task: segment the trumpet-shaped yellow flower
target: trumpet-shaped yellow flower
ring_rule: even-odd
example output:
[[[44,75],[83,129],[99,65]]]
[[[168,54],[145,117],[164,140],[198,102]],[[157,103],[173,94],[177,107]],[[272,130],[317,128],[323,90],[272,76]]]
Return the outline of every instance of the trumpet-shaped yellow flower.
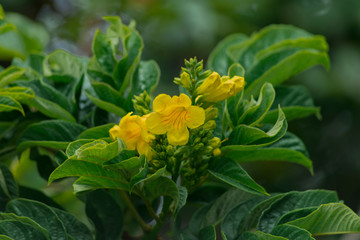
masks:
[[[150,142],[156,137],[149,132],[146,126],[145,121],[148,115],[142,117],[135,115],[131,116],[132,112],[131,112],[124,116],[121,120],[119,124],[110,129],[109,133],[111,138],[114,140],[116,137],[120,138],[124,141],[126,145],[129,150],[137,150],[140,155],[145,154],[148,159],[150,159],[152,150],[150,146]]]
[[[147,117],[146,122],[147,127],[151,133],[156,134],[163,134],[167,133],[167,138],[170,144],[175,145],[185,145],[188,141],[189,137],[189,133],[188,128],[192,129],[200,126],[204,123],[205,119],[205,112],[203,108],[196,106],[192,106],[190,98],[184,94],[180,94],[180,96],[175,96],[171,97],[165,94],[160,94],[154,99],[153,104],[153,108],[154,112]]]
[[[235,95],[244,88],[245,84],[244,78],[239,76],[235,76],[231,78],[227,76],[220,77],[220,76],[217,72],[213,72],[210,76],[207,77],[204,81],[196,90],[196,94],[203,96],[201,97],[202,101],[209,102],[216,102],[221,101]]]

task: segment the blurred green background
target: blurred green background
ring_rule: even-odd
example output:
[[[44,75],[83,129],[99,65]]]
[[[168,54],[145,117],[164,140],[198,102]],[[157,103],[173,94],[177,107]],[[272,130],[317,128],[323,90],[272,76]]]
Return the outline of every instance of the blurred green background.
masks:
[[[270,24],[292,24],[315,34],[325,35],[330,46],[331,71],[327,72],[318,66],[294,77],[289,84],[305,84],[312,92],[316,105],[321,106],[322,120],[320,121],[313,117],[292,122],[289,129],[304,140],[314,164],[315,175],[311,176],[305,169],[293,165],[257,163],[246,166],[252,176],[269,191],[279,191],[302,190],[313,188],[323,188],[336,190],[345,203],[356,211],[360,209],[360,115],[360,97],[360,0],[354,0],[196,0],[117,0],[0,0],[5,11],[20,13],[44,25],[51,36],[46,51],[50,52],[55,49],[62,48],[79,55],[89,56],[91,52],[91,41],[96,28],[105,29],[105,23],[100,18],[105,15],[119,15],[126,24],[135,19],[139,31],[143,37],[145,45],[144,59],[155,59],[160,65],[162,73],[161,80],[157,93],[164,92],[171,94],[177,94],[176,86],[172,82],[174,77],[178,76],[184,59],[195,56],[205,60],[217,43],[227,35],[239,32],[250,34]],[[0,65],[7,66],[10,61],[2,60]]]

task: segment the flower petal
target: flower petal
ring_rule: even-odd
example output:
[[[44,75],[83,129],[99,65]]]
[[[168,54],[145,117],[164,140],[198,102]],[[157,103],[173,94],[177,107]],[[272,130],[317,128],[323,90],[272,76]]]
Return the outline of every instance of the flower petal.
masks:
[[[161,114],[157,113],[158,112],[154,112],[148,115],[150,116],[147,117],[145,122],[148,129],[151,133],[156,134],[165,134],[166,132],[166,130],[162,123]]]
[[[187,110],[188,113],[186,119],[186,125],[190,128],[195,128],[200,126],[204,123],[205,119],[205,111],[203,108],[196,106],[190,106]]]
[[[163,112],[161,111],[165,110],[171,99],[171,97],[169,95],[165,94],[160,94],[154,99],[153,104],[153,108],[155,112]]]
[[[170,107],[183,107],[187,108],[187,107],[191,106],[191,99],[185,94],[182,93],[178,96],[173,96],[169,104]]]
[[[186,126],[182,124],[182,128],[178,129],[169,129],[167,133],[167,137],[169,144],[174,145],[184,145],[188,142],[189,136],[189,132]]]
[[[215,90],[221,83],[221,79],[219,74],[217,72],[213,72],[210,76],[208,76],[200,86],[196,89],[196,93],[200,95],[208,93],[211,91]]]
[[[112,140],[115,140],[116,137],[120,137],[120,127],[118,125],[114,125],[109,131],[110,136]]]

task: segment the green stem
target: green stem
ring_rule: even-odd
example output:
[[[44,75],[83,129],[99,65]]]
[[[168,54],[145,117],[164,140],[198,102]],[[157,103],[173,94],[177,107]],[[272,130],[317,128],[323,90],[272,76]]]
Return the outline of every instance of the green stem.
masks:
[[[153,209],[150,203],[149,202],[141,192],[138,188],[137,191],[138,194],[145,204],[146,207],[148,211],[151,215],[156,221],[156,222],[160,222],[161,221],[159,217],[158,217],[156,213]]]
[[[133,214],[135,218],[139,223],[144,231],[147,232],[148,232],[152,230],[152,227],[144,222],[142,218],[139,214],[126,193],[124,191],[120,191],[120,193],[122,197],[126,203],[130,210]]]

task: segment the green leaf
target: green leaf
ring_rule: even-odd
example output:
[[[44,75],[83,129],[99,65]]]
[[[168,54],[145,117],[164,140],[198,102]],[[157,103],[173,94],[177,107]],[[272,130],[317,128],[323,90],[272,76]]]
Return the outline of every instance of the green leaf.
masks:
[[[315,236],[320,235],[338,234],[351,233],[360,233],[360,217],[356,214],[349,208],[343,204],[339,203],[330,203],[321,205],[318,209],[309,215],[305,217],[287,223],[287,224],[299,227],[305,229]]]
[[[98,29],[95,33],[93,40],[92,46],[92,50],[98,63],[105,72],[109,74],[112,74],[114,70],[116,64],[116,60],[110,44],[110,40],[99,30]]]
[[[272,235],[286,237],[287,239],[296,240],[315,240],[315,238],[313,238],[309,232],[301,228],[300,228],[286,224],[284,225],[282,225],[275,227],[271,233]]]
[[[17,151],[21,152],[25,150],[26,148],[34,146],[39,146],[51,148],[56,149],[65,149],[69,143],[75,140],[79,134],[86,129],[83,125],[61,120],[47,120],[32,124],[26,128],[21,137],[19,141],[19,145],[17,147]]]
[[[33,226],[16,220],[2,220],[4,221],[0,221],[0,239],[5,240],[11,239],[22,240],[34,239],[45,240],[50,239],[39,230]]]
[[[26,100],[34,98],[35,96],[34,92],[29,88],[19,87],[12,87],[8,88],[0,88],[0,94],[3,96],[11,97],[12,98],[20,102],[26,103]]]
[[[150,203],[154,201],[157,198],[161,196],[165,196],[170,197],[173,201],[173,208],[176,209],[179,203],[180,195],[179,190],[176,184],[170,179],[166,177],[162,176],[152,181],[145,183],[143,190],[145,197]]]
[[[260,88],[265,82],[269,82],[273,84],[273,85],[277,85],[283,82],[292,76],[306,69],[318,64],[323,65],[327,70],[329,67],[329,59],[327,53],[321,52],[316,50],[308,49],[301,49],[292,48],[288,49],[284,49],[276,51],[260,60],[247,72],[246,77],[248,85],[245,90],[244,97],[248,98],[252,95],[258,95]]]
[[[243,42],[249,38],[246,35],[242,34],[234,34],[227,37],[220,42],[213,50],[210,54],[208,59],[207,62],[207,66],[208,68],[217,72],[221,75],[226,75],[228,71],[229,66],[231,65],[231,61],[229,57],[227,52],[229,47]]]
[[[300,164],[310,170],[311,175],[313,173],[313,169],[312,162],[308,157],[308,153],[304,144],[300,139],[293,134],[288,131],[280,140],[270,145],[263,148],[257,148],[253,149],[235,145],[231,146],[226,146],[221,149],[222,153],[227,157],[232,159],[240,163],[246,162],[269,161],[281,161]]]
[[[9,200],[16,198],[19,196],[19,191],[18,186],[12,174],[8,168],[4,165],[0,163],[0,207],[2,212],[5,208],[5,206]]]
[[[66,152],[67,157],[71,157],[71,156],[75,155],[76,150],[80,148],[82,146],[88,143],[95,141],[95,139],[80,139],[75,141],[68,144],[65,154]]]
[[[121,209],[117,203],[107,191],[101,190],[97,190],[90,193],[86,195],[86,214],[91,220],[94,224],[96,229],[96,239],[102,239],[107,240],[120,239],[123,231],[124,223],[123,215]]]
[[[5,96],[0,96],[0,112],[5,112],[12,111],[16,110],[21,112],[24,117],[25,115],[24,111],[21,105],[18,101],[11,97]]]
[[[119,37],[123,37],[121,40],[123,47],[124,51],[124,55],[122,59],[117,63],[113,74],[116,86],[121,88],[119,93],[124,94],[129,86],[131,86],[134,74],[137,67],[140,61],[142,49],[143,49],[143,42],[141,37],[135,28],[135,24],[130,24],[129,28],[123,25],[123,27],[127,34],[123,36],[119,35]],[[108,20],[108,18],[105,19]]]
[[[257,123],[261,122],[265,115],[273,104],[275,97],[275,91],[273,87],[270,83],[265,83],[262,87],[260,91],[260,94],[258,99],[257,102],[250,100],[249,105],[245,106],[246,110],[244,112],[238,119],[237,124],[246,124],[252,126],[256,125]],[[279,103],[278,105],[275,106],[279,106]]]
[[[17,30],[16,33],[21,39],[23,43],[27,53],[32,52],[42,52],[47,45],[50,39],[49,35],[45,29],[45,27],[38,23],[33,21],[30,19],[20,14],[14,13],[8,13],[6,16],[6,20],[15,25]]]
[[[0,213],[0,219],[1,221],[6,220],[15,220],[19,222],[33,227],[40,232],[47,238],[45,239],[49,239],[49,234],[47,230],[31,219],[27,217],[18,216],[12,213]]]
[[[234,63],[229,67],[228,72],[228,76],[231,78],[235,76],[239,76],[244,77],[245,75],[245,70],[241,64],[237,63]]]
[[[237,189],[230,189],[214,201],[206,211],[201,215],[194,215],[195,218],[198,217],[201,224],[197,229],[198,232],[201,227],[205,227],[209,225],[216,225],[221,222],[224,218],[234,206],[236,206],[240,203],[245,201],[253,197],[254,195],[248,193]],[[196,227],[196,223],[194,226]]]
[[[281,217],[288,212],[298,208],[313,207],[319,206],[326,203],[337,202],[338,200],[336,192],[327,191],[319,190],[309,190],[304,192],[292,192],[285,194],[283,198],[276,201],[267,209],[263,212],[258,225],[258,229],[264,232],[270,233],[274,228]]]
[[[18,57],[24,59],[26,55],[26,51],[24,42],[20,35],[17,31],[8,31],[6,32],[1,34],[0,37],[0,59],[3,60],[10,60],[15,57]]]
[[[32,81],[17,81],[16,84],[21,87],[27,87],[34,91],[35,97],[24,102],[24,104],[37,108],[40,112],[49,117],[59,119],[65,120],[73,122],[76,122],[75,118],[70,114],[73,110],[73,106],[69,100],[61,93],[54,88],[49,85],[38,80],[34,80]]]
[[[103,82],[108,84],[113,87],[116,87],[113,79],[112,74],[107,73],[105,72],[97,61],[95,56],[93,56],[90,60],[87,66],[87,73],[92,81]]]
[[[128,96],[132,99],[133,95],[138,95],[146,91],[150,94],[154,91],[159,81],[160,77],[160,69],[157,63],[153,60],[148,60],[150,61],[140,61],[139,65],[134,75],[133,81],[132,84],[132,92],[133,93]]]
[[[209,171],[211,174],[220,180],[244,191],[257,194],[259,193],[263,194],[268,195],[265,189],[256,183],[240,165],[231,159],[227,158],[223,158],[216,161]]]
[[[257,231],[258,232],[252,233],[254,232],[245,232],[245,233],[241,235],[240,240],[288,240],[288,239],[283,237],[277,236],[276,236],[269,234]]]
[[[4,33],[9,31],[16,30],[16,29],[15,25],[12,24],[3,19],[3,17],[0,17],[0,35]]]
[[[216,240],[216,234],[215,227],[211,225],[209,226],[208,226],[200,230],[199,235],[199,240]]]
[[[182,186],[178,186],[179,190],[179,203],[174,213],[174,217],[176,218],[176,217],[181,209],[181,208],[185,206],[187,201],[188,196],[188,192],[186,188]]]
[[[109,130],[116,124],[110,123],[108,124],[107,124],[90,128],[82,132],[78,137],[80,139],[96,139],[109,137]]]
[[[239,234],[239,229],[243,219],[249,211],[259,203],[263,201],[269,197],[263,196],[257,196],[241,202],[238,205],[231,209],[225,217],[221,224],[221,228],[227,238],[227,239],[231,240],[236,239]]]
[[[285,133],[287,129],[287,122],[284,114],[279,106],[279,113],[278,118],[275,124],[266,132],[256,127],[249,126],[247,125],[241,124],[235,128],[232,132],[229,137],[228,145],[252,145],[263,146],[268,145],[280,139]]]
[[[294,119],[302,118],[307,117],[314,114],[319,118],[321,118],[320,113],[320,107],[315,107],[311,96],[308,90],[304,86],[298,85],[294,86],[280,86],[276,87],[276,97],[273,106],[280,105],[285,114],[287,121],[290,121]],[[277,109],[271,109],[266,115],[264,122],[270,122],[274,121],[277,115]]]
[[[66,177],[80,177],[75,183],[74,187],[74,191],[79,192],[79,191],[88,190],[94,188],[110,188],[124,190],[129,190],[129,185],[128,181],[124,178],[122,174],[117,171],[113,171],[105,170],[101,164],[87,161],[88,160],[76,159],[71,157],[58,167],[54,171],[49,178],[49,183],[53,182],[54,180]]]
[[[52,208],[52,209],[63,223],[65,228],[68,235],[74,239],[79,240],[88,240],[93,239],[92,235],[90,231],[86,225],[75,218],[74,216],[67,212],[56,208]]]
[[[50,239],[67,239],[67,234],[64,225],[53,210],[45,204],[35,201],[23,199],[17,199],[10,201],[6,208],[6,212],[11,212],[16,214],[16,215],[28,217],[35,221],[42,227],[46,229],[49,233]]]
[[[11,66],[7,68],[4,71],[0,72],[0,88],[4,87],[18,79],[25,73],[25,69],[21,68],[15,66]]]
[[[105,101],[98,98],[93,95],[88,91],[84,91],[85,95],[97,106],[102,109],[106,110],[106,111],[114,113],[119,116],[122,117],[126,115],[127,113],[124,109],[110,102]]]
[[[255,60],[258,53],[269,48],[269,47],[280,46],[285,42],[294,41],[300,39],[309,38],[313,38],[313,35],[299,28],[293,26],[287,25],[271,25],[254,34],[245,42],[230,47],[229,51],[234,59],[241,63],[247,70],[253,65]],[[324,43],[325,50],[327,48],[326,42]]]
[[[85,60],[71,54],[63,50],[56,50],[45,57],[43,66],[44,76],[49,79],[53,81],[56,88],[70,99],[74,104],[77,100],[77,94],[81,87],[84,76],[85,69],[84,62],[87,62],[87,59]]]

